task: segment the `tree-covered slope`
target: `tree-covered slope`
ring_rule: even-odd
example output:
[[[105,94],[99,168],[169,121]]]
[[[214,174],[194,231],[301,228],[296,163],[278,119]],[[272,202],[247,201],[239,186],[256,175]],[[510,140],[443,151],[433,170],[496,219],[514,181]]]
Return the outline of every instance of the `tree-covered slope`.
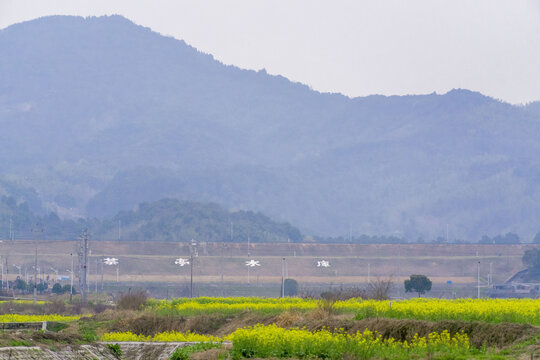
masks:
[[[261,213],[256,213],[249,211],[229,211],[215,204],[209,203],[205,204],[168,199],[163,199],[156,202],[139,204],[137,208],[133,210],[121,212],[114,217],[95,225],[95,237],[105,239],[115,239],[118,234],[118,226],[121,230],[121,240],[183,241],[195,240],[217,242],[222,241],[245,242],[249,240],[255,242],[299,242],[303,239],[299,230],[287,223],[277,223]]]
[[[57,210],[61,216],[86,216],[108,217],[144,202],[169,197],[200,202],[213,202],[228,208],[251,209],[300,226],[304,231],[320,235],[353,233],[433,238],[446,233],[447,225],[452,238],[478,239],[482,234],[519,233],[525,240],[540,230],[540,109],[539,105],[513,106],[468,90],[454,90],[444,95],[347,97],[337,94],[323,94],[279,76],[224,65],[180,41],[153,32],[118,16],[91,18],[54,16],[14,25],[0,31],[0,178],[16,179],[36,188],[45,206]]]
[[[142,203],[132,210],[121,212],[110,218],[100,219],[80,219],[76,221],[68,219],[61,220],[56,213],[40,214],[34,213],[25,202],[11,196],[0,196],[0,239],[33,239],[36,235],[41,239],[78,239],[84,229],[88,229],[93,239],[98,240],[143,241],[169,241],[186,242],[191,240],[215,242],[245,242],[249,240],[253,242],[300,242],[304,238],[298,229],[287,223],[276,222],[263,214],[250,211],[236,210],[227,210],[216,204],[181,201],[174,199],[162,199],[156,202]],[[10,228],[12,233],[2,230]]]

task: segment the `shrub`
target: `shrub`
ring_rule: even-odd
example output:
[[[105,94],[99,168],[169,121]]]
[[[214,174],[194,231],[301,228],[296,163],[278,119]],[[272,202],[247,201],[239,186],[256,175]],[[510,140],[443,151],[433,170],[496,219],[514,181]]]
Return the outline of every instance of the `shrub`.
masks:
[[[71,285],[69,284],[67,284],[63,286],[62,289],[64,293],[68,293],[69,294],[71,290]],[[73,286],[73,294],[77,294],[75,286]]]
[[[94,305],[93,309],[96,314],[102,313],[103,312],[108,309],[112,308],[112,306],[102,303],[98,303]]]
[[[48,283],[44,282],[40,282],[42,283],[37,284],[36,288],[39,293],[43,293],[48,287]],[[33,292],[33,289],[32,290]]]
[[[14,282],[13,284],[13,288],[17,290],[26,291],[27,291],[28,286],[26,282],[20,278],[17,278]]]
[[[379,300],[386,300],[390,299],[390,293],[394,285],[393,278],[378,278],[374,281],[369,283],[366,289],[366,294],[364,298],[368,299]]]
[[[64,292],[62,285],[59,283],[55,283],[52,288],[52,293],[57,294],[63,294]]]
[[[66,306],[64,301],[58,300],[57,301],[53,301],[45,304],[44,307],[45,312],[49,313],[50,314],[62,314],[66,312]]]
[[[107,346],[109,349],[111,353],[115,358],[120,359],[123,354],[123,352],[119,344],[107,344]]]
[[[540,249],[534,248],[533,249],[527,250],[525,252],[522,258],[522,261],[524,265],[528,268],[531,273],[540,273]],[[538,236],[540,233],[536,235]]]
[[[343,288],[335,289],[323,292],[320,295],[321,298],[327,300],[340,301],[344,301],[355,298],[367,298],[366,290],[354,287],[352,288]]]
[[[145,291],[141,290],[139,291],[131,292],[127,294],[122,294],[119,299],[117,303],[118,309],[129,310],[137,310],[141,309],[147,300],[147,295]]]
[[[79,327],[79,333],[83,340],[89,342],[93,342],[99,339],[99,338],[96,333],[95,326],[95,324],[90,324],[87,322],[85,323],[81,323]]]
[[[284,284],[284,295],[287,296],[294,296],[298,295],[298,283],[296,280],[292,279],[285,279]]]
[[[197,344],[182,347],[176,349],[170,357],[169,360],[189,360],[192,353],[204,351],[216,348],[220,348],[222,346],[221,342],[205,342]]]
[[[326,298],[328,299],[322,298],[324,299],[319,300],[317,304],[318,308],[319,312],[320,311],[328,316],[336,313],[337,312],[336,307],[336,300],[332,298]]]

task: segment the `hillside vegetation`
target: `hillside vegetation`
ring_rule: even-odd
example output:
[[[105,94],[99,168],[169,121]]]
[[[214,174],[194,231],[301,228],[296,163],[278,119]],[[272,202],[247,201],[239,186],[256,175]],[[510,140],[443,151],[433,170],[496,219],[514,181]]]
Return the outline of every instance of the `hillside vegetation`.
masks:
[[[52,239],[77,239],[85,228],[89,229],[94,239],[101,240],[117,239],[135,241],[188,241],[192,239],[215,242],[220,241],[245,242],[249,239],[254,242],[299,242],[304,238],[299,230],[287,223],[278,223],[263,214],[249,211],[230,211],[211,203],[204,204],[173,199],[164,199],[150,203],[141,203],[133,210],[120,212],[112,218],[98,219],[61,220],[55,212],[42,215],[34,213],[25,202],[19,202],[13,197],[1,196],[0,201],[0,227],[7,229],[11,220],[12,236],[3,232],[1,238],[28,239],[34,237],[33,231],[38,231],[39,238]]]
[[[434,243],[441,244],[449,243],[460,244],[472,243],[489,244],[518,244],[522,242],[517,234],[496,235],[492,238],[486,235],[481,238],[468,241],[459,238],[448,242],[441,235],[435,239],[412,239],[396,236],[371,236],[364,234],[352,236],[327,237],[323,236],[307,236],[291,224],[284,222],[278,222],[261,213],[234,209],[228,210],[214,203],[200,203],[167,198],[158,201],[141,203],[131,210],[118,212],[114,217],[97,218],[61,219],[56,212],[37,207],[38,211],[33,211],[32,207],[20,197],[4,196],[0,197],[0,239],[33,239],[37,233],[39,238],[62,240],[79,238],[85,228],[89,229],[93,237],[98,240],[149,241],[188,241],[192,239],[209,242],[248,242],[264,242],[268,243],[285,242],[316,242],[330,244],[354,243],[363,244]],[[537,243],[540,233],[537,234],[533,242]]]
[[[359,234],[433,238],[444,235],[448,224],[450,238],[470,239],[512,232],[530,240],[539,229],[540,113],[538,104],[516,107],[471,91],[455,89],[443,95],[345,97],[339,94],[323,94],[265,71],[250,71],[224,65],[181,41],[160,35],[118,16],[84,18],[54,15],[0,29],[0,152],[0,178],[33,188],[46,209],[57,210],[59,217],[109,217],[140,204],[168,197],[260,212],[298,226],[304,233],[322,235]],[[4,187],[1,194],[17,196]]]
[[[141,203],[133,210],[120,212],[112,218],[98,219],[61,220],[55,212],[42,215],[32,212],[26,202],[18,203],[14,197],[1,196],[0,201],[0,227],[7,229],[11,224],[12,234],[2,232],[0,238],[29,239],[34,237],[33,231],[38,231],[38,236],[43,239],[77,239],[85,228],[89,229],[94,239],[101,240],[121,239],[119,240],[168,241],[188,241],[193,238],[202,241],[220,241],[245,242],[249,239],[254,242],[299,242],[304,238],[299,230],[287,223],[279,223],[262,214],[249,211],[229,211],[215,204],[204,204],[173,199],[164,199],[150,203]]]
[[[299,230],[287,223],[277,223],[261,213],[256,213],[249,211],[239,211],[231,212],[215,204],[204,204],[181,201],[173,199],[165,199],[152,203],[142,203],[134,210],[120,213],[110,220],[106,220],[96,225],[96,236],[103,239],[110,239],[117,235],[118,223],[122,224],[123,239],[134,240],[175,241],[187,241],[191,239],[216,242],[226,240],[246,242],[248,238],[254,242],[298,242],[302,240],[302,236]]]

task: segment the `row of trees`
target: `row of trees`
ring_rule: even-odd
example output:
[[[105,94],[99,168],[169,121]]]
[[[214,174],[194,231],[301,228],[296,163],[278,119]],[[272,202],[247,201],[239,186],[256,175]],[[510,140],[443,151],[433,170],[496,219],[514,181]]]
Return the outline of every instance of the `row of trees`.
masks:
[[[482,236],[481,240],[478,242],[481,244],[518,244],[522,241],[520,241],[520,237],[516,234],[510,232],[504,235],[497,235],[493,237],[492,238],[486,235]]]
[[[60,294],[69,293],[71,290],[71,285],[67,284],[63,285],[59,283],[55,283],[50,289],[48,282],[41,281],[37,284],[36,289],[40,294],[44,293],[49,291],[55,294]],[[9,282],[10,287],[14,290],[21,293],[28,294],[33,293],[34,287],[34,283],[31,281],[27,282],[20,278],[16,278],[18,279]],[[3,288],[4,285],[2,281],[0,281],[0,288]],[[73,292],[76,293],[75,288],[74,288]]]
[[[32,281],[26,282],[23,279],[19,278],[15,279],[17,280],[11,281],[9,283],[10,287],[15,290],[22,293],[32,293],[34,289],[34,284]],[[38,282],[36,288],[39,293],[43,293],[44,292],[49,288],[49,284],[46,282],[39,281],[41,282]],[[2,282],[4,281],[0,281],[1,287],[5,286],[6,285]]]
[[[404,237],[392,236],[377,236],[362,235],[346,237],[342,236],[336,237],[314,237],[314,241],[328,243],[350,243],[373,244],[388,244],[411,243],[416,243],[420,244],[427,243],[446,244],[444,243],[465,244],[472,243],[472,241],[457,239],[448,240],[441,236],[431,241],[427,241],[423,238],[419,238],[415,240],[411,240]],[[478,242],[480,244],[518,244],[522,243],[519,235],[511,232],[504,234],[499,234],[491,237],[484,234]],[[532,243],[540,244],[540,232],[538,232],[533,239]]]

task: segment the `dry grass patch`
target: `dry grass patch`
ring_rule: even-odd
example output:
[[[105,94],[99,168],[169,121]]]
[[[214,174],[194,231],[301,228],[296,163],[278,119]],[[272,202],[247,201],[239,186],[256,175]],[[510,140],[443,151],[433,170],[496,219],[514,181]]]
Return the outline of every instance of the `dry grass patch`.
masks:
[[[142,309],[147,300],[148,297],[146,292],[142,290],[136,291],[125,294],[121,294],[117,302],[117,308],[121,310],[138,310]]]
[[[287,328],[292,326],[302,320],[302,315],[299,311],[289,310],[279,314],[275,320],[275,324],[281,327]]]

